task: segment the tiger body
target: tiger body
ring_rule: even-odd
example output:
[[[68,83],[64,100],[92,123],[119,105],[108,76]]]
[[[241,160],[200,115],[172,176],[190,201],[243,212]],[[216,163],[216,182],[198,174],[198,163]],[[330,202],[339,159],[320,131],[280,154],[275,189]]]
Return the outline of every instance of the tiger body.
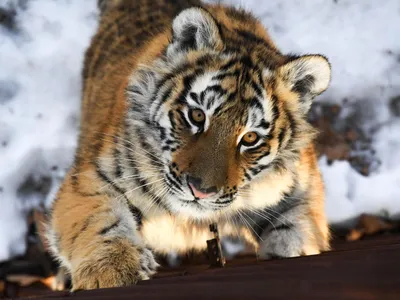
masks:
[[[102,2],[103,10],[98,30],[86,54],[83,73],[83,95],[80,138],[75,160],[53,204],[48,236],[52,251],[72,276],[73,289],[87,289],[128,285],[149,278],[158,266],[152,253],[184,253],[190,250],[204,250],[207,239],[213,238],[208,225],[216,221],[222,236],[239,236],[254,246],[261,258],[282,257],[316,254],[329,249],[329,232],[324,212],[324,190],[312,143],[315,133],[305,118],[312,99],[327,88],[330,78],[330,69],[326,59],[320,55],[299,57],[283,55],[276,47],[259,21],[246,12],[218,5],[206,5],[193,0],[184,1],[116,0]]]

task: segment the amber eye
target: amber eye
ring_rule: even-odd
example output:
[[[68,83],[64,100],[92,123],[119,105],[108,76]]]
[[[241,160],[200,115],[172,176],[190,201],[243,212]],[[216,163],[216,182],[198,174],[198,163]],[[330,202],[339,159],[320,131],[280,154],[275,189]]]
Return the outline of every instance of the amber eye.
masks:
[[[200,109],[191,109],[189,112],[189,117],[191,122],[195,125],[199,127],[202,127],[204,124],[206,116],[205,116],[204,112]]]
[[[243,136],[241,141],[242,145],[247,146],[252,146],[256,144],[258,142],[259,138],[258,134],[255,132],[248,132]]]

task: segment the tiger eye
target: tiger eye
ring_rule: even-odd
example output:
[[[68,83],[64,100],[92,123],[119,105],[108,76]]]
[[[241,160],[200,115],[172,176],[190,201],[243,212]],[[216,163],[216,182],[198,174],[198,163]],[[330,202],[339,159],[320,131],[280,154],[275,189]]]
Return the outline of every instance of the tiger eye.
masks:
[[[247,132],[242,138],[242,144],[246,146],[251,146],[257,143],[259,138],[258,134],[255,132]]]
[[[206,116],[205,116],[204,112],[200,109],[192,109],[189,114],[190,118],[190,119],[194,125],[198,126],[202,126],[205,121]]]

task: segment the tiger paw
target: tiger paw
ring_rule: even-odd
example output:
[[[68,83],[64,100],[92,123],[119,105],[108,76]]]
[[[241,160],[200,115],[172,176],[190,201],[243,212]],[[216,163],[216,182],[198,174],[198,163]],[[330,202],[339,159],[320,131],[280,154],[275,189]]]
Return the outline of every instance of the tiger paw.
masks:
[[[146,248],[140,248],[129,245],[125,242],[117,242],[111,246],[108,245],[87,259],[83,260],[76,270],[72,270],[72,291],[127,286],[136,284],[139,280],[146,280],[156,273],[157,266],[159,266],[150,250]]]
[[[284,226],[282,226],[265,233],[261,236],[264,241],[259,244],[258,256],[262,259],[273,259],[295,257],[305,255],[312,255],[321,253],[313,238],[307,239],[304,234],[300,231],[293,228],[287,228]]]

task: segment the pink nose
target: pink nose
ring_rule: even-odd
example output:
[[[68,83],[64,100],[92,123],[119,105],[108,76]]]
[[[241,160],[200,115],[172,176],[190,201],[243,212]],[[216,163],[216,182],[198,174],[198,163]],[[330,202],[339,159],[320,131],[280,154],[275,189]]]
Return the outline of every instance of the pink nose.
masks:
[[[192,191],[193,195],[197,198],[202,199],[210,197],[216,194],[216,192],[207,192],[207,193],[200,191],[194,187],[195,186],[191,183],[189,183],[189,185]]]

